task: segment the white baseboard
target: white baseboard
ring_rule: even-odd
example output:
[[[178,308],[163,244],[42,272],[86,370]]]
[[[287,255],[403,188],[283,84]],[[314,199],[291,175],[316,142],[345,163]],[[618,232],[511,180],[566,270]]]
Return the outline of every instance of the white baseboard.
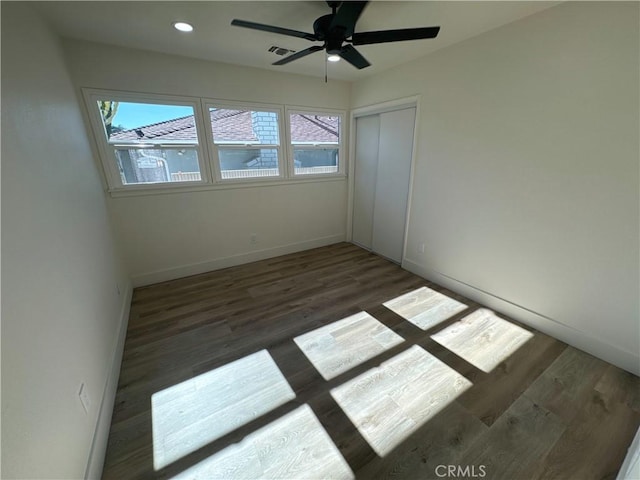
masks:
[[[401,266],[411,272],[488,307],[493,309],[555,338],[617,366],[636,375],[640,375],[640,357],[637,352],[630,352],[563,323],[501,298],[490,293],[434,270],[417,264],[405,258]]]
[[[84,479],[101,479],[110,429],[112,415],[114,407],[127,329],[133,290],[133,286],[129,283],[124,289],[123,301],[120,314],[119,329],[108,370],[91,447]]]
[[[134,275],[132,277],[133,286],[138,287],[176,279],[257,261],[328,245],[345,241],[345,233],[299,242],[261,250],[253,251],[231,256],[219,258],[208,261],[146,273]]]
[[[616,480],[634,480],[640,478],[640,429],[639,429],[627,452],[627,454],[620,469]]]

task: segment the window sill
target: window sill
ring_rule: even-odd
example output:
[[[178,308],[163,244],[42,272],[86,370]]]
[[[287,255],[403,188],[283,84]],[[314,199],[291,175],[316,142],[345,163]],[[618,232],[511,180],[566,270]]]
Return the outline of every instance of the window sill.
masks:
[[[248,188],[258,188],[322,182],[333,182],[346,181],[347,174],[334,174],[332,175],[309,175],[309,178],[302,178],[298,177],[286,179],[279,178],[272,180],[264,180],[246,182],[228,181],[224,181],[213,184],[203,184],[172,186],[173,187],[149,185],[143,188],[135,187],[107,190],[109,195],[113,198],[174,194],[221,190]]]

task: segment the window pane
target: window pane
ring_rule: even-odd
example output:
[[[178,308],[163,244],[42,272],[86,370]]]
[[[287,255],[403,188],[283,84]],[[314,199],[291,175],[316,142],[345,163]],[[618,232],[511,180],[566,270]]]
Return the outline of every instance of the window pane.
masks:
[[[214,143],[219,144],[246,144],[269,145],[279,145],[278,113],[274,112],[217,108],[209,108],[210,117],[211,121]]]
[[[275,176],[279,176],[278,159],[278,153],[277,149],[270,148],[261,149],[257,148],[251,149],[225,148],[223,147],[218,149],[221,174],[223,179],[250,178]]]
[[[143,103],[123,102],[108,100],[99,100],[98,105],[107,139],[111,143],[136,144],[145,142],[172,143],[197,143],[197,135],[194,117],[194,110],[192,106],[166,105]]]
[[[294,166],[296,175],[338,173],[338,148],[300,148],[294,146]]]
[[[321,144],[326,143],[335,144],[339,144],[340,121],[340,117],[338,116],[307,114],[296,114],[290,114],[291,140],[293,144]]]
[[[164,149],[152,148],[145,149],[139,148],[115,149],[115,151],[123,185],[180,182],[199,182],[201,177],[196,148],[181,149],[177,148]]]
[[[339,149],[340,117],[335,115],[323,115],[308,113],[290,114],[291,137],[294,156],[294,175],[325,174],[338,173],[339,160],[338,155]]]

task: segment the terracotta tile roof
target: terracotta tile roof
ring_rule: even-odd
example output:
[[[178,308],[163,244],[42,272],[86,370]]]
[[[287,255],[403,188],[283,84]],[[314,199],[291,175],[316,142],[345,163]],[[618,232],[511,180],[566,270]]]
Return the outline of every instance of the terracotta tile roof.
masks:
[[[112,133],[110,140],[114,142],[125,142],[150,140],[159,141],[181,141],[188,142],[197,140],[193,114],[192,115],[131,129]],[[214,135],[216,142],[257,142],[258,138],[253,129],[250,111],[226,109],[216,109],[210,111]],[[320,116],[304,114],[293,114],[291,120],[292,142],[338,142],[339,117]]]

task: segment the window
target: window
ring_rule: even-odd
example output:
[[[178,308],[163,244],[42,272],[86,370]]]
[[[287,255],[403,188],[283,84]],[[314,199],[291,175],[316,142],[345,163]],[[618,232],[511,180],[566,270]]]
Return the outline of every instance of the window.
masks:
[[[342,114],[336,113],[328,113],[295,111],[297,112],[289,112],[289,128],[291,143],[293,169],[294,175],[318,175],[337,174],[343,171],[340,161]]]
[[[261,108],[257,109],[216,105],[207,104],[206,111],[208,112],[211,130],[211,137],[217,153],[217,164],[215,169],[220,180],[239,180],[244,181],[257,178],[272,177],[282,177],[281,161],[280,126],[280,111],[276,109],[269,109]]]
[[[112,188],[173,183],[203,183],[203,152],[200,147],[196,115],[198,104],[189,100],[185,101],[149,98],[138,99],[128,95],[122,96],[105,93],[91,93],[89,102],[93,107],[94,124],[108,177]]]
[[[284,105],[258,104],[195,97],[83,89],[89,120],[110,192],[124,195],[139,191],[162,193],[179,188],[194,190],[213,188],[235,188],[232,184],[253,182],[314,181],[319,177],[343,176],[345,167],[343,154],[342,133],[345,112],[320,109],[290,109]]]

